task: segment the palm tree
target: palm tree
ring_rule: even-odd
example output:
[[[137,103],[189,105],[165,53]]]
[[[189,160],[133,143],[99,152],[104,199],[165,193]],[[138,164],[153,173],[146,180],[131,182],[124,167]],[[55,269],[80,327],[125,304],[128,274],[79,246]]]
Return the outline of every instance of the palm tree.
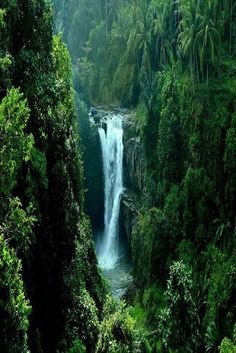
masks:
[[[120,41],[122,44],[127,43],[129,37],[130,31],[132,24],[130,17],[127,13],[127,6],[123,5],[121,5],[118,10],[117,13],[115,21],[114,21],[111,33],[111,41],[116,40]]]
[[[232,42],[232,28],[233,16],[233,12],[235,8],[236,1],[234,0],[215,0],[211,3],[212,19],[216,26],[219,32],[222,36],[225,34],[225,30],[228,25],[229,38],[229,42],[230,54],[231,56]]]
[[[182,20],[180,21],[179,28],[179,32],[178,41],[181,53],[184,59],[187,56],[190,64],[191,72],[196,71],[198,82],[199,80],[199,74],[198,53],[197,48],[195,44],[196,36],[199,30],[201,24],[202,18],[198,11],[197,5],[195,0],[191,0],[188,5],[182,4],[180,11]]]
[[[209,65],[215,66],[219,58],[220,50],[220,34],[213,19],[215,18],[215,1],[211,0],[192,0],[182,5],[181,12],[182,19],[180,22],[180,33],[178,39],[180,50],[183,56],[189,58],[190,66],[192,68],[197,72],[197,76],[199,80],[199,66],[202,76],[206,68],[206,78],[208,83],[209,71]]]
[[[164,1],[159,3],[159,7],[157,13],[157,17],[153,19],[153,32],[156,39],[156,47],[157,67],[161,69],[161,66],[173,61],[174,54],[173,51],[173,45],[175,38],[175,33],[173,19],[173,2],[164,0]]]
[[[233,19],[233,15],[235,11],[236,7],[236,1],[234,0],[225,0],[225,4],[227,7],[228,11],[229,27],[229,43],[230,43],[229,47],[230,53],[230,57],[232,54],[232,35]]]
[[[147,41],[143,38],[146,38],[146,25],[144,15],[140,8],[134,3],[132,4],[131,11],[132,25],[127,44],[127,49],[128,55],[129,57],[137,59],[138,62],[140,62],[140,52],[142,57],[142,52],[144,48],[143,44]]]
[[[117,20],[118,11],[120,6],[120,0],[113,0],[108,3],[108,18],[111,22],[112,23],[116,20]]]
[[[201,21],[198,27],[194,42],[195,50],[197,50],[200,65],[200,69],[202,74],[204,73],[204,68],[206,68],[206,74],[207,82],[208,84],[209,72],[209,66],[211,63],[214,67],[219,60],[220,44],[220,35],[212,18],[213,16],[213,8],[212,4],[213,4],[212,0],[207,0],[204,4],[203,11],[204,11],[203,15],[200,15]]]
[[[151,38],[151,34],[148,27],[147,28],[147,23],[145,20],[144,22],[138,21],[137,25],[138,31],[137,36],[137,40],[138,50],[140,54],[141,60],[141,64],[145,71],[150,71],[150,48]]]

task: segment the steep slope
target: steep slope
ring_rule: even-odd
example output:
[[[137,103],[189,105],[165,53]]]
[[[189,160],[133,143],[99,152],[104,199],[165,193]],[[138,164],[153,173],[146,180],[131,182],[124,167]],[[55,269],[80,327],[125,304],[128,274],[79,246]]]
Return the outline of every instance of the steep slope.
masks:
[[[104,289],[97,267],[89,223],[83,213],[83,173],[78,148],[78,135],[73,101],[74,97],[71,81],[70,60],[66,49],[60,38],[52,36],[51,23],[51,10],[47,1],[3,1],[0,6],[0,74],[0,128],[1,198],[0,202],[1,244],[0,264],[3,275],[0,280],[1,314],[0,334],[1,338],[0,348],[1,352],[24,352],[29,348],[31,352],[54,352],[58,349],[63,352],[67,351],[75,340],[82,340],[91,352],[96,342],[97,328],[91,328],[91,314],[97,316],[102,304]],[[15,288],[12,282],[12,270],[15,274]]]

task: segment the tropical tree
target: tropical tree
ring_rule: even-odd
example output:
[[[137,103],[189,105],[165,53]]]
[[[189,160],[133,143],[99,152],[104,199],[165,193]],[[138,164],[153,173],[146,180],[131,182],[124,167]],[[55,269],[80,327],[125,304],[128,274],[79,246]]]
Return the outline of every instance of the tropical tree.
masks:
[[[199,333],[198,329],[199,319],[193,295],[193,287],[192,272],[182,260],[177,262],[174,262],[170,268],[170,276],[167,282],[167,289],[164,295],[166,306],[163,308],[159,317],[159,329],[161,340],[166,352],[176,351],[177,352],[196,352],[199,344]]]
[[[132,28],[128,39],[127,48],[127,52],[128,56],[132,58],[136,58],[136,61],[140,69],[140,62],[142,58],[145,47],[147,47],[147,30],[146,26],[147,26],[145,19],[145,16],[140,7],[136,7],[136,5],[132,4],[131,8]]]
[[[137,42],[139,53],[140,51],[141,65],[145,71],[150,71],[150,46],[151,38],[149,28],[148,28],[146,20],[144,22],[138,21],[137,26],[138,33],[137,34]]]
[[[157,61],[156,66],[160,69],[162,66],[172,62],[174,57],[173,50],[173,45],[175,34],[172,18],[173,12],[173,2],[169,1],[162,1],[157,4],[157,8],[156,13],[154,11],[154,16],[152,24],[153,28],[153,34],[155,38],[155,56]]]
[[[107,6],[108,6],[108,18],[111,24],[117,19],[119,7],[120,5],[120,0],[113,0],[109,2]]]
[[[198,53],[197,48],[195,45],[196,36],[201,22],[201,17],[197,10],[197,5],[195,0],[191,0],[188,4],[183,3],[180,9],[181,15],[181,20],[179,26],[179,32],[178,41],[180,49],[183,59],[187,58],[190,64],[191,72],[196,72],[199,81],[199,74]]]
[[[131,19],[129,15],[129,11],[127,11],[127,6],[122,4],[119,8],[117,12],[117,15],[112,28],[110,38],[111,50],[113,53],[114,47],[119,50],[115,53],[117,57],[119,60],[119,57],[123,51],[122,49],[127,49],[127,43],[129,36],[132,23]],[[117,47],[118,44],[118,49]]]
[[[34,142],[32,134],[27,135],[26,132],[27,123],[29,119],[29,110],[26,99],[23,98],[23,94],[17,89],[12,88],[0,104],[0,167],[1,171],[0,178],[0,194],[10,195],[17,182],[17,174],[24,161],[28,161],[30,158]]]
[[[213,2],[209,0],[209,1],[204,2],[204,6],[199,8],[203,13],[201,16],[200,24],[199,24],[197,33],[196,33],[194,45],[198,53],[199,62],[200,64],[200,69],[203,76],[205,68],[206,70],[206,78],[208,84],[209,72],[209,67],[211,64],[214,68],[219,61],[220,49],[221,42],[220,39],[220,35],[218,29],[217,29],[212,16],[213,12],[213,5],[212,7]]]
[[[28,301],[25,296],[24,290],[24,286],[21,274],[22,267],[20,262],[16,255],[15,251],[9,247],[0,229],[0,298],[1,296],[0,305],[0,311],[1,315],[0,326],[0,351],[7,353],[16,353],[20,352],[25,353],[29,352],[27,342],[27,333],[29,325],[29,321],[28,319],[31,309]]]

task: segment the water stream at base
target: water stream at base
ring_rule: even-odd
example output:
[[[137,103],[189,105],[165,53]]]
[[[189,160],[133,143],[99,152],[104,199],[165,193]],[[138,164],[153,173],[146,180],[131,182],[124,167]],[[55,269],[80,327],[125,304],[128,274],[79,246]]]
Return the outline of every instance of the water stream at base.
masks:
[[[133,285],[132,269],[132,265],[128,259],[126,254],[122,255],[124,256],[120,256],[115,267],[111,269],[103,269],[103,273],[105,277],[108,281],[112,293],[115,298],[122,298]]]

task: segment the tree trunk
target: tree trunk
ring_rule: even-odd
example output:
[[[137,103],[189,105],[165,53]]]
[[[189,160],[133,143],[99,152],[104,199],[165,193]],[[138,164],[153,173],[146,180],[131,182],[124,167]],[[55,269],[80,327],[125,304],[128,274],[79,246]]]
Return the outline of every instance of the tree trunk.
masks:
[[[105,8],[106,16],[106,35],[107,37],[108,29],[108,0],[106,0],[106,10]]]
[[[233,9],[233,7],[232,0],[230,0],[230,57],[232,54],[232,19],[233,13],[232,15]]]
[[[206,74],[207,76],[207,88],[209,84],[209,64],[207,60]]]
[[[196,69],[197,76],[198,86],[200,84],[199,69],[197,56],[196,55],[195,61]]]
[[[190,63],[191,77],[195,76],[194,75],[193,73],[194,71],[193,58],[193,54],[191,51],[190,56]]]

